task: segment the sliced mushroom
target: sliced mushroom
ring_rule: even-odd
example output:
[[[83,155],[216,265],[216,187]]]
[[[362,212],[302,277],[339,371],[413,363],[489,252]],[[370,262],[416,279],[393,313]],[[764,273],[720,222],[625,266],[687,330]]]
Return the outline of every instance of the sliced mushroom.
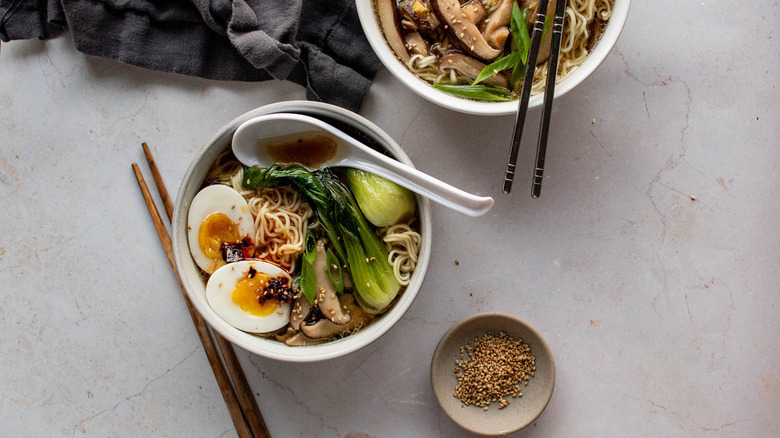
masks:
[[[346,324],[336,324],[324,318],[310,324],[308,323],[301,324],[300,328],[302,333],[308,337],[316,339],[329,338],[343,333],[347,331],[348,327]]]
[[[341,306],[336,292],[331,282],[327,271],[325,243],[324,239],[320,239],[317,243],[316,255],[312,267],[316,277],[316,296],[314,302],[326,318],[337,324],[346,324],[350,319],[349,314],[345,313]]]
[[[439,28],[440,22],[432,12],[427,0],[401,0],[398,4],[400,15],[402,19],[402,26],[406,29],[419,32],[424,35],[431,35]]]
[[[478,24],[484,20],[487,15],[487,11],[481,1],[475,0],[471,0],[461,6],[461,10],[472,23]]]
[[[276,339],[283,342],[287,345],[294,346],[299,346],[314,345],[322,343],[326,341],[326,339],[320,339],[310,338],[300,331],[293,330],[293,329],[288,327],[285,333],[277,334]]]
[[[312,307],[311,303],[308,300],[302,293],[295,301],[292,306],[290,313],[290,326],[295,330],[299,330],[300,325],[303,320],[307,317]]]
[[[377,0],[376,3],[377,12],[381,28],[390,47],[395,53],[398,58],[405,63],[409,61],[411,57],[405,46],[405,43],[401,33],[399,15],[396,2],[395,0]]]
[[[439,70],[442,71],[445,69],[453,69],[472,80],[476,78],[486,65],[468,56],[458,53],[449,53],[440,57],[439,64]],[[499,72],[485,79],[482,83],[489,85],[506,88],[508,87],[508,78],[504,74]]]
[[[511,20],[512,6],[515,0],[501,0],[501,2],[494,10],[485,21],[485,26],[483,30],[483,34],[488,44],[492,47],[501,50],[504,46],[507,38],[510,32],[509,25]]]
[[[355,303],[352,295],[348,294],[340,299],[340,304],[348,310],[352,316],[351,320],[346,324],[336,324],[324,318],[312,323],[304,323],[300,325],[301,332],[309,338],[316,339],[328,338],[336,336],[359,329],[367,325],[374,317],[367,313]]]
[[[282,329],[276,333],[275,338],[277,340],[281,342],[287,343],[287,340],[291,337],[296,333],[296,330],[295,330],[288,326],[287,326]]]
[[[475,57],[485,61],[491,61],[496,59],[502,52],[502,50],[491,47],[474,22],[470,21],[461,8],[458,0],[431,0],[430,3],[433,10],[439,19],[445,26],[452,40],[456,42],[462,49]]]
[[[587,50],[590,51],[594,48],[596,44],[600,39],[605,30],[605,21],[601,20],[592,20],[588,27],[590,31],[591,36],[588,40]]]
[[[527,9],[529,9],[529,14],[531,14],[530,8],[536,8],[538,4],[538,0],[519,0],[518,3],[520,10]],[[533,19],[527,16],[527,20],[530,20],[531,25],[533,23]]]
[[[429,55],[428,48],[426,42],[418,32],[410,32],[404,35],[407,47],[407,48],[412,54],[420,55],[425,57]]]

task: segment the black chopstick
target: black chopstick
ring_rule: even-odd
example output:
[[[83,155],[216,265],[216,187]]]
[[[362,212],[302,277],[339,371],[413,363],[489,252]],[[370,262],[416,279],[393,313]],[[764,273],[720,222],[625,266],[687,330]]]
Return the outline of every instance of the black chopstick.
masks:
[[[538,139],[534,172],[532,183],[532,197],[537,199],[540,195],[543,178],[544,166],[551,114],[552,107],[557,76],[558,63],[563,29],[566,0],[558,0],[556,7],[552,30],[550,54],[548,62],[548,69],[543,104],[543,114],[540,125],[540,131]]]
[[[503,191],[507,194],[511,191],[516,165],[517,157],[521,140],[534,76],[534,72],[539,49],[541,42],[548,0],[540,0],[537,9],[537,13],[531,36],[531,40],[521,93],[512,144],[506,170]]]
[[[532,196],[536,198],[540,195],[552,106],[554,91],[566,4],[566,0],[560,0],[556,3],[556,7],[551,38],[551,51],[548,63],[548,74],[544,92],[543,111],[536,154],[536,162],[532,185]],[[518,110],[512,144],[507,165],[503,189],[504,193],[508,194],[511,190],[515,173],[517,157],[525,122],[539,49],[542,37],[548,4],[548,0],[540,0],[532,32],[531,41]]]

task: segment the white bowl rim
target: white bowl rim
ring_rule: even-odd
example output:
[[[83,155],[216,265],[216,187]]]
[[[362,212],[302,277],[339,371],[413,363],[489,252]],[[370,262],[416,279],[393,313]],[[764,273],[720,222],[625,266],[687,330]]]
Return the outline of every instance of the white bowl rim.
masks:
[[[184,177],[175,201],[173,224],[173,247],[176,270],[191,302],[207,323],[217,332],[233,344],[260,356],[290,362],[312,362],[340,357],[366,346],[379,338],[397,323],[412,304],[422,285],[430,259],[432,231],[430,200],[417,196],[422,239],[418,263],[408,286],[391,310],[358,334],[323,344],[307,346],[288,346],[283,343],[258,337],[236,329],[217,316],[206,301],[204,284],[197,266],[190,255],[186,231],[187,215],[192,198],[200,187],[206,171],[218,153],[228,145],[236,128],[245,121],[263,114],[283,112],[300,112],[315,116],[329,117],[355,126],[369,135],[405,164],[413,165],[409,157],[393,139],[376,125],[359,115],[337,106],[319,102],[305,101],[284,101],[260,107],[243,114],[223,126],[204,146],[193,160]]]
[[[416,76],[397,59],[384,38],[375,16],[373,5],[375,0],[358,0],[357,5],[358,14],[365,34],[374,51],[391,74],[420,96],[443,107],[460,112],[475,115],[505,115],[517,113],[518,101],[504,102],[480,102],[457,97],[435,89],[426,82]],[[601,65],[617,42],[627,20],[631,0],[616,0],[610,20],[602,37],[583,63],[563,81],[556,85],[554,97],[559,98],[573,89],[587,78]],[[529,109],[540,107],[543,101],[543,93],[530,96]]]

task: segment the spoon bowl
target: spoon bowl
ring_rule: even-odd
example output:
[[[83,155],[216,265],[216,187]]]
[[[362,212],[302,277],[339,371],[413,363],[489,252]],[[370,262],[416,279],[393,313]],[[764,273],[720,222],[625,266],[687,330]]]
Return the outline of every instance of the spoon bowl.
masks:
[[[477,196],[454,187],[420,171],[381,154],[340,130],[318,119],[300,114],[276,113],[256,117],[245,122],[236,129],[232,143],[233,153],[243,165],[266,167],[278,162],[302,164],[311,170],[326,167],[351,167],[366,171],[383,177],[447,207],[470,216],[482,216],[493,207],[494,200],[490,197]]]

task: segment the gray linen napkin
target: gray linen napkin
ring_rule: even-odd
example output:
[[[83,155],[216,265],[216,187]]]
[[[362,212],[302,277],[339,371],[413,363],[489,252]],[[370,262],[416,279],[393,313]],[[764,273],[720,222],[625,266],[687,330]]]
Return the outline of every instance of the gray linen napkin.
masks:
[[[354,0],[4,0],[0,0],[0,38],[4,41],[33,38],[46,39],[56,36],[69,28],[77,50],[86,54],[103,57],[146,68],[218,80],[262,81],[272,79],[289,80],[306,87],[307,99],[327,102],[357,111],[380,64],[367,41],[358,20]]]

